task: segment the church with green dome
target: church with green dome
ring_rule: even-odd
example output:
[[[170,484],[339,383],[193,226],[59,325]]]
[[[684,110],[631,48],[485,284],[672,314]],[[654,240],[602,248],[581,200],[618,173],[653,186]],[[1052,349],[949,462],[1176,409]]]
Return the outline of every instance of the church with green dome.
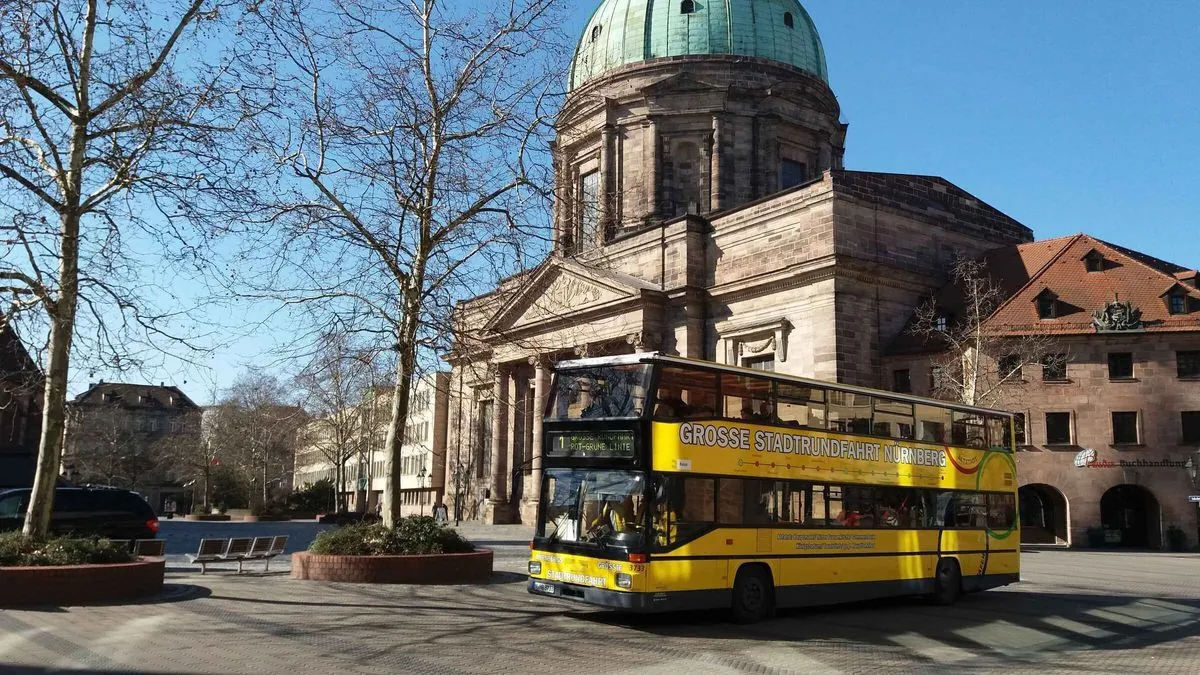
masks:
[[[551,363],[568,358],[653,351],[880,388],[885,352],[920,302],[945,283],[955,258],[1032,240],[1030,229],[941,177],[851,170],[842,165],[847,133],[818,28],[798,0],[601,0],[583,29],[563,80],[570,90],[557,117],[552,153],[556,188],[551,253],[538,265],[459,305],[451,384],[448,448],[470,448],[469,462],[486,477],[464,502],[479,507],[467,516],[494,522],[531,522],[537,505],[542,449],[541,411],[545,407]]]

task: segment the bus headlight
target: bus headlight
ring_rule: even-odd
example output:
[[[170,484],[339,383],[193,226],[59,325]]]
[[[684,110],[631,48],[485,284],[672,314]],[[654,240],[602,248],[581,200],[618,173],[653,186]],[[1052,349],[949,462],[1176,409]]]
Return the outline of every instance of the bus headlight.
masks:
[[[541,574],[542,570],[541,562],[537,561],[530,561],[528,564],[528,568],[529,574],[534,575]]]
[[[617,573],[615,579],[618,587],[626,589],[630,589],[632,585],[632,576],[626,573]]]

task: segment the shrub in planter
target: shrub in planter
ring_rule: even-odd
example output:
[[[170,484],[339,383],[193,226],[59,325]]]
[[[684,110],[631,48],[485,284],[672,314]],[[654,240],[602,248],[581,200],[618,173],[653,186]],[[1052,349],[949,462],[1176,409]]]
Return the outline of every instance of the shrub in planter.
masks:
[[[1171,551],[1180,552],[1186,550],[1187,539],[1184,531],[1176,525],[1172,525],[1167,529],[1166,536],[1167,548]]]
[[[1089,526],[1086,532],[1089,546],[1094,547],[1103,547],[1106,543],[1104,527],[1099,526]]]
[[[69,565],[107,564],[133,562],[137,559],[128,549],[127,545],[95,537],[84,538],[55,537],[42,539],[27,537],[20,532],[0,533],[0,567],[58,566]]]
[[[390,529],[380,524],[356,524],[319,533],[308,549],[310,553],[328,555],[415,555],[449,553],[464,553],[474,551],[474,546],[455,531],[438,523],[430,516],[408,516],[400,520],[394,528]]]

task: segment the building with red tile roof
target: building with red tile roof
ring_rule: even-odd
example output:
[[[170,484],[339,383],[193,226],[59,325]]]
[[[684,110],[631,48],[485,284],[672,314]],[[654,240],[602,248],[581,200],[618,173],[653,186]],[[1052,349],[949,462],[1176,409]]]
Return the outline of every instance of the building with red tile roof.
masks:
[[[1081,233],[1071,236],[998,248],[982,255],[987,275],[1001,292],[1002,301],[980,322],[985,333],[1001,343],[1044,335],[1064,365],[1026,363],[1002,384],[995,400],[986,403],[1017,412],[1018,466],[1024,542],[1081,545],[1091,543],[1156,548],[1169,546],[1176,527],[1193,547],[1197,539],[1197,505],[1187,497],[1200,494],[1200,297],[1197,272]],[[918,393],[933,393],[933,377],[914,377],[947,355],[943,342],[905,331],[896,337],[885,360],[890,382],[907,383]],[[966,296],[952,283],[934,295],[935,309],[950,320],[966,315]]]

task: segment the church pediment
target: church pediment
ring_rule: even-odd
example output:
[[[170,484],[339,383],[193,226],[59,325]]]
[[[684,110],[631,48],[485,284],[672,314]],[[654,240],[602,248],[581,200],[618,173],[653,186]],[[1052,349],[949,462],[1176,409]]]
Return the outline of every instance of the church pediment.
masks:
[[[694,76],[690,72],[686,71],[665,76],[651,83],[644,88],[645,92],[650,94],[671,93],[698,92],[709,94],[720,91],[726,88],[721,85],[703,80]]]
[[[575,263],[560,261],[548,264],[531,279],[528,285],[488,322],[486,330],[496,332],[513,330],[551,321],[636,297],[640,294],[644,283],[639,280],[612,278]]]

